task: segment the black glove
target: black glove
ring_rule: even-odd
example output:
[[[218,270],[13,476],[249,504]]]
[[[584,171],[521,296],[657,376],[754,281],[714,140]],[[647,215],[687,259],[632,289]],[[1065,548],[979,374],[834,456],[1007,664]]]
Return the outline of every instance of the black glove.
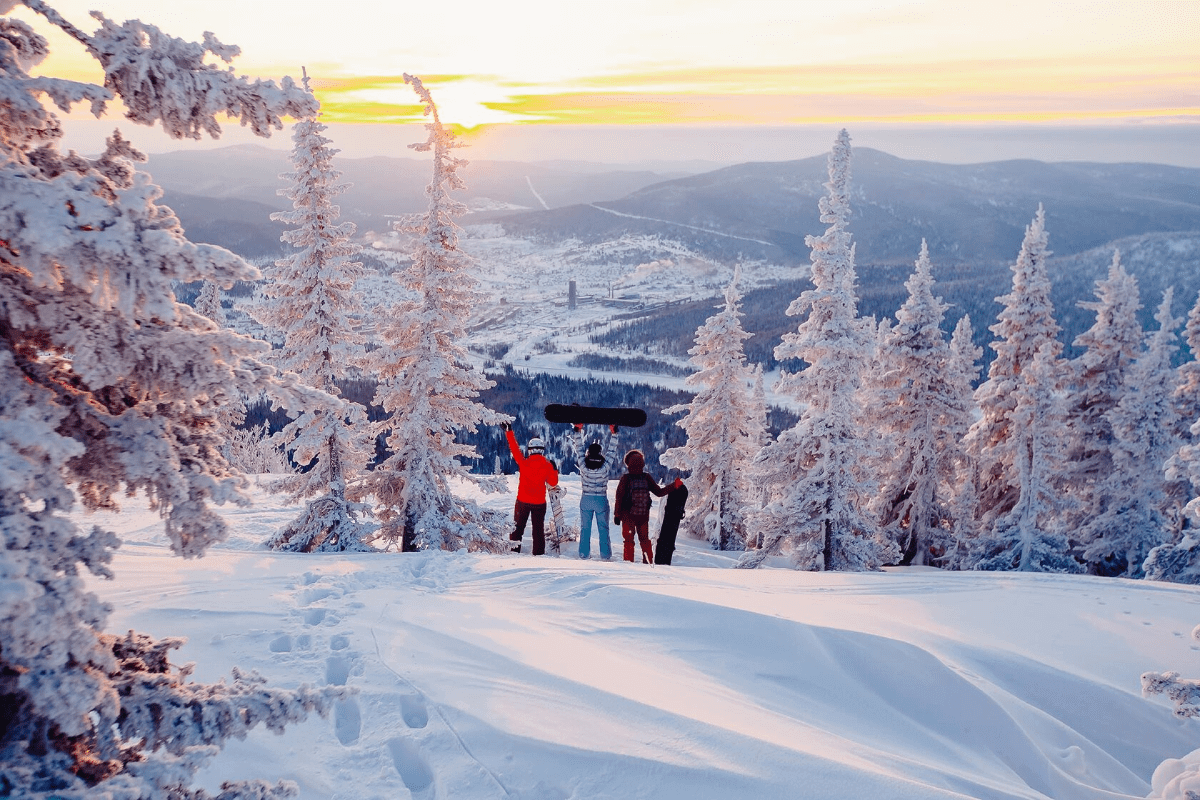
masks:
[[[511,431],[512,427],[511,423],[507,422],[501,422],[501,428],[506,432]]]
[[[610,430],[612,434],[617,434],[619,430],[619,426],[615,425],[610,425]]]

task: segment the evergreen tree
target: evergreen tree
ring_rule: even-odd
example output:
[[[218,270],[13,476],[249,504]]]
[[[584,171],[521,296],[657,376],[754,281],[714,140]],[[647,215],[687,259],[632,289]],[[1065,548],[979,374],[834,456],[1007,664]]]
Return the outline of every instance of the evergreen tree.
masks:
[[[222,294],[220,286],[212,281],[204,281],[195,303],[195,311],[213,321],[219,327],[225,327],[228,322],[221,302]]]
[[[883,340],[880,358],[882,373],[876,399],[878,425],[889,441],[882,454],[880,477],[881,489],[876,501],[880,522],[886,533],[901,546],[901,564],[924,563],[930,547],[936,540],[942,548],[950,522],[950,496],[946,491],[954,485],[955,461],[962,433],[954,425],[960,420],[957,391],[959,387],[947,379],[950,351],[940,327],[948,306],[933,294],[934,281],[927,245],[923,240],[915,271],[906,283],[910,295],[896,314],[897,322]]]
[[[1066,464],[1060,483],[1075,505],[1065,512],[1066,529],[1071,531],[1076,549],[1087,549],[1109,528],[1109,516],[1120,511],[1110,507],[1116,500],[1108,484],[1114,473],[1114,452],[1118,445],[1111,424],[1111,413],[1121,400],[1128,384],[1128,372],[1141,346],[1142,330],[1137,314],[1141,307],[1136,279],[1125,271],[1116,251],[1106,280],[1096,281],[1096,302],[1080,302],[1080,307],[1094,311],[1097,319],[1089,330],[1075,338],[1075,346],[1085,349],[1083,354],[1070,363],[1070,385],[1066,397]],[[1090,571],[1108,572],[1112,568],[1086,559]],[[1123,558],[1118,571],[1124,572]]]
[[[1107,497],[1107,504],[1086,523],[1081,539],[1088,543],[1083,552],[1083,558],[1093,571],[1100,574],[1142,578],[1142,565],[1151,549],[1167,541],[1170,527],[1166,511],[1168,503],[1164,473],[1167,460],[1176,448],[1174,410],[1171,399],[1176,377],[1171,362],[1179,320],[1171,316],[1172,289],[1167,289],[1156,315],[1160,327],[1149,337],[1146,349],[1128,371],[1120,402],[1106,414],[1114,436],[1112,469],[1099,484],[1099,493]]]
[[[459,144],[441,122],[430,94],[417,77],[405,75],[422,101],[427,117],[428,140],[409,146],[420,152],[433,151],[433,178],[426,191],[429,201],[427,212],[405,229],[417,237],[411,264],[397,279],[417,298],[404,304],[379,331],[383,344],[373,355],[372,370],[380,382],[374,401],[388,415],[378,425],[392,454],[369,474],[355,491],[374,497],[385,537],[405,550],[464,546],[494,550],[507,549],[498,533],[506,523],[502,514],[491,514],[451,493],[453,480],[478,484],[486,491],[504,491],[503,479],[470,473],[460,460],[477,458],[475,447],[456,442],[456,430],[475,432],[480,424],[498,424],[510,419],[487,408],[473,399],[495,383],[470,367],[465,345],[467,319],[477,298],[477,281],[469,274],[470,257],[459,248],[455,218],[466,210],[448,192],[466,187],[457,171],[467,162],[450,154]]]
[[[677,423],[687,434],[686,445],[662,452],[660,461],[664,466],[690,471],[689,489],[693,500],[684,522],[686,532],[693,537],[706,539],[718,550],[745,550],[746,544],[745,517],[752,507],[749,469],[760,447],[761,430],[757,428],[754,406],[746,386],[748,375],[742,343],[750,336],[741,326],[737,283],[740,271],[735,268],[735,275],[726,289],[724,307],[696,331],[695,346],[688,351],[696,371],[685,380],[688,385],[701,387],[691,402],[667,408],[666,413],[686,413]]]
[[[964,445],[965,437],[973,421],[976,407],[973,396],[973,385],[979,374],[978,362],[982,355],[982,349],[973,344],[973,331],[969,316],[965,314],[958,322],[951,338],[945,372],[949,403],[945,428],[948,442],[954,442],[952,485],[943,489],[950,498],[951,514],[951,527],[944,541],[940,541],[934,536],[930,546],[937,562],[949,568],[960,568],[969,565],[970,552],[978,533],[976,522],[978,498],[977,494],[978,476],[975,463]]]
[[[293,210],[273,213],[270,218],[296,227],[281,234],[281,240],[292,245],[295,251],[266,270],[267,281],[260,290],[260,301],[248,309],[258,323],[283,333],[283,348],[272,352],[273,360],[283,369],[296,373],[305,384],[334,395],[339,394],[337,381],[348,376],[347,369],[362,362],[363,337],[354,329],[353,317],[361,314],[361,298],[354,291],[355,282],[364,274],[361,263],[350,260],[362,249],[350,241],[356,229],[352,222],[339,222],[340,210],[333,200],[349,188],[332,164],[337,151],[324,133],[328,128],[315,116],[297,121],[293,129],[292,170],[280,176],[291,184],[277,193],[292,200]],[[271,488],[289,494],[292,502],[315,496],[301,515],[267,541],[271,548],[304,552],[321,551],[370,550],[366,539],[375,527],[357,519],[367,507],[346,500],[346,486],[374,457],[374,438],[369,430],[365,408],[349,401],[344,413],[332,414],[317,410],[303,412],[276,435],[300,466],[316,465],[307,471],[276,481]]]
[[[1200,443],[1200,434],[1192,427],[1200,418],[1200,295],[1197,300],[1188,315],[1185,330],[1185,340],[1191,353],[1191,359],[1178,366],[1176,385],[1173,400],[1177,439],[1182,448]],[[1197,520],[1183,509],[1192,498],[1192,486],[1186,476],[1188,472],[1186,467],[1172,468],[1179,456],[1175,455],[1168,462],[1169,475],[1167,486],[1169,500],[1169,515],[1172,526],[1172,539],[1178,539],[1182,530],[1196,527]]]
[[[1200,294],[1188,315],[1184,337],[1191,355],[1191,359],[1178,366],[1178,377],[1174,397],[1178,427],[1177,431],[1180,439],[1187,441],[1194,435],[1190,433],[1191,424],[1200,418]]]
[[[1062,441],[1058,433],[1063,422],[1062,403],[1055,393],[1060,367],[1054,340],[1047,340],[1021,371],[1013,389],[1013,407],[1009,413],[1010,431],[1004,441],[1005,457],[1015,472],[1015,497],[1010,509],[996,515],[976,543],[974,551],[974,568],[984,570],[1012,570],[1058,572],[1078,572],[1078,564],[1069,554],[1068,540],[1059,527],[1059,501],[1053,478],[1062,466]]]
[[[327,706],[330,692],[270,690],[261,678],[234,673],[232,683],[197,684],[167,659],[182,639],[104,633],[110,609],[85,587],[82,571],[108,578],[117,537],[95,525],[85,534],[69,517],[78,499],[86,509],[117,509],[120,495],[144,491],[162,515],[171,550],[184,557],[198,557],[227,534],[210,502],[247,502],[241,479],[221,459],[216,411],[236,392],[272,391],[290,404],[327,404],[332,398],[290,386],[253,357],[266,347],[222,329],[174,299],[173,281],[230,284],[258,273],[225,249],[189,243],[172,211],[155,203],[162,193],[133,164],[146,159],[115,132],[97,160],[60,152],[61,125],[42,98],[63,110],[86,100],[97,115],[117,96],[133,123],[161,125],[172,138],[219,135],[218,113],[239,118],[262,136],[281,126],[280,116],[312,114],[312,98],[291,83],[252,82],[204,61],[209,54],[226,61],[238,52],[206,34],[202,45],[175,39],[138,20],[117,24],[96,13],[99,29],[89,35],[40,0],[24,3],[81,44],[105,71],[105,87],[28,74],[49,52],[48,41],[23,22],[6,16],[14,3],[0,3],[0,573],[0,794],[33,797],[203,800],[209,794],[189,788],[193,774],[230,737],[240,737],[260,723],[274,730]],[[290,797],[296,787],[255,783],[228,786],[222,797]]]
[[[770,503],[755,518],[755,524],[766,532],[763,547],[743,557],[738,566],[755,567],[772,554],[787,549],[798,569],[874,570],[892,559],[893,551],[880,538],[875,524],[862,509],[873,488],[861,469],[869,453],[856,414],[861,365],[872,356],[867,326],[856,314],[854,251],[847,228],[850,214],[850,139],[845,129],[839,134],[829,158],[828,195],[820,200],[821,221],[830,225],[822,237],[808,236],[805,243],[812,249],[811,289],[801,294],[786,310],[791,317],[807,313],[807,318],[775,348],[776,359],[801,358],[809,365],[800,372],[783,376],[777,388],[806,404],[798,423],[761,451],[756,464],[773,495]]]
[[[1049,255],[1044,210],[1040,205],[1033,221],[1027,228],[1020,253],[1012,269],[1014,274],[1012,292],[996,299],[1004,306],[995,325],[990,328],[996,337],[991,344],[997,355],[989,367],[988,378],[974,393],[981,417],[972,425],[967,437],[968,449],[978,468],[980,530],[990,530],[999,518],[1012,512],[1020,497],[1022,462],[1026,459],[1017,442],[1026,438],[1014,425],[1013,417],[1021,391],[1030,394],[1022,376],[1040,350],[1046,349],[1046,358],[1054,359],[1062,349],[1057,337],[1059,327],[1054,319],[1046,261]]]

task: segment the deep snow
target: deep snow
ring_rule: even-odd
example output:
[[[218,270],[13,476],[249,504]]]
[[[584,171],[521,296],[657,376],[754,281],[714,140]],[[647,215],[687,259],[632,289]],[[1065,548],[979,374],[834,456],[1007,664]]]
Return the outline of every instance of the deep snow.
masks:
[[[1200,589],[1162,583],[1037,574],[944,572],[919,568],[864,574],[729,570],[734,559],[684,540],[671,567],[557,557],[429,552],[416,554],[308,555],[268,553],[259,544],[297,512],[257,487],[254,508],[224,508],[233,536],[201,561],[185,561],[168,555],[156,515],[136,498],[119,514],[78,515],[79,520],[109,526],[126,540],[115,561],[116,580],[91,583],[115,608],[109,628],[190,637],[176,660],[197,662],[196,680],[216,681],[234,666],[257,669],[276,685],[343,684],[359,690],[327,719],[313,718],[280,736],[258,730],[245,742],[232,742],[201,776],[206,789],[238,778],[295,779],[304,798],[521,798],[528,800],[612,798],[1105,798],[1144,797],[1158,762],[1187,754],[1200,743],[1200,722],[1174,719],[1165,700],[1140,696],[1139,674],[1150,669],[1200,673],[1200,648],[1188,635],[1200,620]],[[578,476],[569,476],[566,509],[577,523]],[[492,506],[508,508],[510,494],[482,498]]]

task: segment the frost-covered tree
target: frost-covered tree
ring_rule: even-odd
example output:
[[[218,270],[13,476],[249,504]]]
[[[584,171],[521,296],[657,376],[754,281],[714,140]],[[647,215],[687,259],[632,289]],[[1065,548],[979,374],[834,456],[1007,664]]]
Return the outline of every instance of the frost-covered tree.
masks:
[[[337,151],[323,133],[328,129],[316,116],[298,121],[293,128],[292,170],[280,176],[290,184],[277,192],[292,201],[293,210],[273,213],[270,218],[295,227],[282,233],[281,240],[293,246],[293,252],[264,271],[268,279],[260,291],[260,301],[249,309],[257,321],[284,334],[283,348],[272,352],[272,358],[279,367],[295,373],[308,385],[334,395],[340,394],[337,381],[363,360],[363,337],[355,330],[353,317],[361,312],[361,299],[353,289],[363,272],[361,263],[350,260],[362,249],[351,241],[356,228],[352,222],[339,222],[340,210],[334,199],[348,188],[332,163]],[[332,414],[318,410],[304,411],[276,435],[300,466],[314,465],[305,472],[277,480],[271,488],[289,494],[292,502],[312,497],[301,516],[276,533],[267,543],[271,548],[304,552],[321,551],[371,550],[366,540],[375,527],[358,519],[368,508],[346,499],[346,485],[368,466],[374,455],[374,440],[363,406],[350,402],[345,413]]]
[[[1018,258],[1012,269],[1014,274],[1011,292],[996,299],[1004,306],[995,325],[990,328],[996,337],[990,345],[998,354],[989,367],[988,377],[974,393],[981,417],[972,425],[967,437],[968,449],[977,466],[979,478],[979,513],[981,530],[990,530],[998,518],[1009,513],[1018,501],[1020,493],[1021,447],[1015,443],[1022,437],[1012,419],[1024,384],[1022,376],[1040,350],[1046,349],[1046,358],[1056,358],[1062,348],[1056,337],[1060,329],[1054,319],[1046,261],[1049,255],[1044,209],[1039,205],[1035,218],[1027,228]]]
[[[1168,480],[1167,489],[1170,499],[1169,515],[1172,521],[1173,539],[1179,538],[1183,531],[1199,527],[1200,519],[1186,512],[1184,507],[1195,497],[1193,485],[1188,479],[1187,453],[1194,453],[1200,441],[1200,432],[1194,426],[1200,419],[1200,296],[1187,317],[1185,329],[1185,338],[1192,357],[1178,367],[1173,403],[1178,443],[1184,450],[1172,455],[1168,462]]]
[[[212,321],[219,327],[226,327],[227,321],[222,304],[222,293],[218,284],[212,281],[204,281],[195,303],[195,310]]]
[[[1096,313],[1095,324],[1075,339],[1074,345],[1083,349],[1083,353],[1069,364],[1069,383],[1065,403],[1066,422],[1065,467],[1059,481],[1064,490],[1075,504],[1064,512],[1065,523],[1076,548],[1087,548],[1100,534],[1095,522],[1109,514],[1113,498],[1106,484],[1113,474],[1115,440],[1109,415],[1120,401],[1127,385],[1127,373],[1141,346],[1142,330],[1137,313],[1141,307],[1136,279],[1123,268],[1118,250],[1114,255],[1107,278],[1096,282],[1096,302],[1081,302],[1079,306]],[[1096,570],[1101,566],[1089,561],[1089,569]]]
[[[469,272],[470,257],[459,248],[455,218],[466,210],[448,192],[465,187],[458,170],[467,163],[450,152],[460,145],[440,121],[431,95],[416,76],[404,75],[424,104],[429,139],[409,147],[422,152],[433,151],[433,178],[427,189],[428,210],[411,224],[399,226],[417,238],[411,264],[397,279],[416,298],[403,304],[380,329],[381,346],[373,355],[371,370],[381,381],[374,401],[387,415],[378,425],[392,454],[367,475],[356,491],[374,498],[386,541],[398,542],[403,550],[439,548],[507,549],[500,536],[504,523],[503,515],[490,514],[471,502],[453,495],[454,481],[473,483],[488,491],[504,491],[503,479],[470,473],[461,460],[478,458],[475,447],[456,442],[456,430],[476,431],[479,424],[498,424],[511,419],[488,409],[474,398],[495,383],[470,367],[464,342],[468,317],[477,299],[477,282]]]
[[[1013,388],[1013,406],[1009,415],[1011,431],[998,447],[1008,451],[1001,456],[1015,469],[1015,499],[1010,509],[997,515],[975,543],[974,568],[984,570],[1011,570],[1057,572],[1078,572],[1080,567],[1070,554],[1067,538],[1060,528],[1059,496],[1053,480],[1062,467],[1062,441],[1059,434],[1063,421],[1062,403],[1055,391],[1061,365],[1054,342],[1047,340],[1021,372]]]
[[[979,374],[978,362],[982,355],[982,349],[973,344],[973,331],[969,316],[965,314],[958,322],[952,335],[944,375],[948,390],[949,405],[946,424],[947,440],[954,442],[952,486],[943,489],[950,498],[950,528],[944,541],[939,542],[935,534],[930,546],[936,563],[951,568],[961,568],[969,564],[969,556],[978,531],[976,523],[978,500],[977,490],[978,478],[976,466],[964,444],[966,435],[974,419],[975,407],[973,395],[973,385]]]
[[[934,283],[927,245],[923,240],[914,273],[905,284],[910,295],[896,314],[897,320],[882,342],[880,357],[882,372],[876,396],[876,419],[889,444],[882,453],[879,493],[875,501],[883,530],[902,547],[901,564],[924,563],[934,541],[942,550],[951,524],[950,491],[954,486],[961,436],[960,384],[947,380],[951,351],[940,328],[947,305],[933,294]]]
[[[1177,384],[1174,395],[1176,414],[1179,426],[1178,433],[1181,439],[1188,440],[1192,435],[1189,430],[1193,422],[1200,419],[1200,294],[1187,317],[1184,337],[1192,358],[1179,366]]]
[[[742,343],[750,336],[742,327],[737,284],[740,272],[737,268],[725,294],[725,305],[696,331],[695,344],[689,351],[695,370],[685,382],[700,389],[690,402],[666,409],[666,413],[685,413],[677,423],[687,434],[687,444],[661,453],[661,464],[690,472],[689,487],[693,500],[684,521],[686,532],[693,537],[708,540],[714,549],[727,551],[746,549],[746,514],[753,509],[750,469],[760,447],[761,429],[757,428],[754,404],[747,387],[748,375]]]
[[[40,0],[24,2],[74,39],[104,68],[104,86],[28,75],[49,53],[48,42],[28,25],[7,15],[15,3],[0,2],[0,587],[0,795],[70,800],[204,798],[209,794],[188,788],[193,773],[226,741],[261,723],[274,730],[327,705],[325,692],[271,690],[258,677],[235,674],[229,684],[203,685],[188,682],[189,668],[172,667],[167,656],[182,640],[103,633],[110,609],[85,587],[82,571],[106,578],[118,538],[96,526],[84,533],[68,516],[78,500],[85,509],[116,509],[121,493],[145,492],[162,516],[171,549],[194,558],[227,535],[222,520],[209,507],[210,502],[249,502],[220,454],[216,412],[237,392],[271,391],[292,403],[328,404],[333,398],[291,386],[253,357],[266,347],[222,329],[175,300],[171,281],[227,284],[257,273],[227,250],[188,242],[173,212],[156,202],[162,193],[133,163],[145,159],[116,133],[97,160],[58,151],[62,127],[43,99],[63,110],[87,101],[96,115],[118,96],[130,121],[161,125],[174,138],[219,135],[218,113],[239,119],[264,136],[281,126],[280,116],[312,114],[312,98],[292,83],[252,82],[204,61],[209,54],[227,61],[238,52],[207,34],[202,45],[175,39],[142,22],[115,23],[96,13],[97,31],[85,34]],[[229,787],[224,798],[282,797],[291,789],[258,783]]]
[[[1196,536],[1196,529],[1200,527],[1200,444],[1189,444],[1180,448],[1167,464],[1166,475],[1169,482],[1190,486],[1190,500],[1182,511],[1190,520],[1193,526],[1176,533],[1177,541],[1161,545],[1150,552],[1143,566],[1146,578],[1193,584],[1200,584],[1200,540]],[[1200,440],[1200,418],[1191,427],[1191,434],[1195,440]]]
[[[856,276],[851,235],[847,229],[850,213],[850,138],[844,129],[839,135],[829,157],[828,195],[820,199],[821,221],[830,225],[823,235],[806,237],[811,251],[813,289],[803,292],[786,310],[792,316],[808,313],[806,319],[775,348],[776,359],[801,358],[809,365],[800,372],[783,376],[776,388],[806,404],[798,423],[761,451],[755,462],[762,480],[771,488],[772,500],[755,518],[754,524],[766,532],[762,548],[745,554],[738,565],[752,568],[776,552],[789,549],[795,566],[802,569],[870,570],[892,560],[894,550],[879,537],[877,527],[864,508],[874,489],[861,468],[870,454],[857,416],[861,366],[872,357],[871,333],[865,321],[857,317]]]
[[[1149,551],[1169,539],[1168,501],[1164,469],[1177,444],[1172,396],[1176,376],[1170,360],[1177,347],[1175,330],[1181,321],[1171,316],[1172,289],[1167,289],[1156,315],[1160,327],[1149,336],[1145,350],[1127,371],[1119,402],[1105,414],[1113,436],[1110,469],[1096,481],[1097,495],[1106,499],[1083,523],[1077,536],[1084,545],[1082,556],[1092,573],[1142,578],[1142,565]]]

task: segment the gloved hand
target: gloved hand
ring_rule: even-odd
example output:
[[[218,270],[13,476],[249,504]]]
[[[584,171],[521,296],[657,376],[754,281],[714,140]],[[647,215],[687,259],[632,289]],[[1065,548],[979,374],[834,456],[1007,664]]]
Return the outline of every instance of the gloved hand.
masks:
[[[617,434],[619,430],[619,426],[615,425],[610,425],[610,430],[612,434]]]
[[[575,430],[580,431],[584,430],[584,425],[581,423],[575,423],[573,426]]]
[[[512,431],[512,426],[510,422],[502,422],[501,427],[505,432]]]
[[[619,525],[620,523],[621,525],[621,520],[618,516],[614,515],[614,523]]]

